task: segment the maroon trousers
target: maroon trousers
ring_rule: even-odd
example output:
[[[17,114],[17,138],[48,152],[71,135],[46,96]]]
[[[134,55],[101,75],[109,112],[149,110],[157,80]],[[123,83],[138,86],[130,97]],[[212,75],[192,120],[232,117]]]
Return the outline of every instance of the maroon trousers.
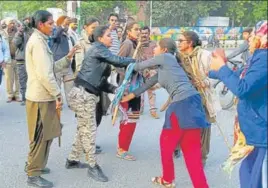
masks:
[[[175,179],[174,170],[173,154],[176,148],[179,144],[183,153],[184,159],[191,179],[193,184],[194,188],[208,188],[207,182],[203,168],[202,162],[201,143],[201,129],[198,128],[194,129],[181,129],[179,123],[175,114],[173,113],[170,118],[171,118],[171,129],[163,129],[160,137],[161,157],[162,163],[163,177],[164,181],[171,183]]]

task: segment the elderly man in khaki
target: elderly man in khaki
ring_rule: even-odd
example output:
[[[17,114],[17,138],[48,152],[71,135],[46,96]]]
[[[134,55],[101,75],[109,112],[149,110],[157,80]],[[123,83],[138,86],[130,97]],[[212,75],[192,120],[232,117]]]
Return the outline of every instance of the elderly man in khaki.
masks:
[[[33,17],[33,28],[35,28],[33,33],[28,41],[26,48],[26,70],[28,75],[26,95],[26,108],[28,125],[29,143],[30,141],[28,159],[25,169],[28,176],[27,184],[30,186],[39,187],[53,187],[53,183],[39,176],[45,173],[49,173],[49,169],[45,167],[47,163],[50,148],[53,138],[59,137],[61,134],[61,129],[60,120],[57,113],[56,108],[61,107],[61,92],[56,80],[55,74],[65,68],[69,67],[73,56],[77,48],[73,48],[66,56],[55,62],[54,62],[52,53],[48,45],[48,38],[52,33],[53,24],[54,22],[50,12],[42,10],[38,10]]]
[[[19,83],[17,70],[17,66],[15,58],[16,47],[13,43],[12,40],[14,37],[16,32],[15,21],[15,20],[10,19],[6,19],[1,21],[1,25],[5,25],[5,27],[1,32],[2,37],[6,40],[10,51],[11,58],[9,64],[8,62],[6,66],[4,69],[6,85],[6,88],[8,97],[7,102],[9,103],[13,101],[11,100],[16,100],[17,102],[21,102],[19,95]],[[15,91],[14,88],[14,84],[15,86]]]

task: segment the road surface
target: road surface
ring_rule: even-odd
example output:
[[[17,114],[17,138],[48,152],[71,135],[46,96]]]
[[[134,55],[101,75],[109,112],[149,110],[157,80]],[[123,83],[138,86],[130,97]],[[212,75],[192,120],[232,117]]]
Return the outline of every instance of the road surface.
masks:
[[[158,187],[151,183],[151,177],[161,175],[161,168],[159,148],[159,139],[164,119],[164,113],[160,113],[160,120],[151,119],[148,108],[147,96],[146,94],[145,110],[137,127],[130,150],[133,155],[137,157],[137,161],[124,161],[116,158],[116,153],[118,129],[118,125],[114,127],[111,124],[111,116],[105,116],[98,130],[97,143],[102,146],[103,153],[97,156],[98,162],[103,169],[104,173],[109,177],[109,182],[105,183],[99,183],[87,177],[87,169],[82,169],[66,170],[65,165],[66,159],[70,151],[76,129],[76,120],[73,113],[65,105],[62,114],[62,122],[64,125],[62,139],[62,146],[58,148],[58,139],[55,139],[52,145],[48,163],[51,173],[42,177],[54,182],[55,187],[60,188],[145,188]],[[28,148],[28,137],[25,108],[18,103],[14,102],[10,104],[6,103],[6,95],[4,82],[0,88],[0,170],[1,174],[0,179],[0,188],[24,188],[28,187],[26,183],[27,177],[24,171],[24,167],[27,156]],[[221,165],[228,156],[228,150],[221,135],[217,127],[213,125],[212,129],[211,148],[205,171],[209,184],[211,188],[239,188],[238,172],[238,168],[235,169],[231,178],[221,169]],[[233,137],[233,122],[235,110],[234,108],[227,111],[219,111],[217,119],[225,134],[231,144]],[[186,188],[193,188],[182,156],[182,158],[175,160],[176,182],[177,187]],[[161,106],[167,98],[167,93],[162,89],[157,91],[157,108]]]

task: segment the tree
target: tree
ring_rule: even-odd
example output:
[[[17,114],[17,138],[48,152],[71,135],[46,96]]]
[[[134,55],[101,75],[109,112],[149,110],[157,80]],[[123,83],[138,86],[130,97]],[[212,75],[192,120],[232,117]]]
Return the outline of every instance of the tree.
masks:
[[[101,23],[106,22],[107,22],[107,18],[109,14],[109,13],[114,12],[114,9],[117,5],[120,9],[120,13],[127,11],[133,14],[137,13],[138,7],[137,9],[137,5],[135,1],[82,1],[81,6],[81,18],[84,19],[87,17],[92,16],[98,17],[100,19]]]
[[[40,10],[44,10],[48,8],[54,7],[58,8],[62,8],[64,10],[66,6],[66,1],[0,1],[0,8],[1,6],[0,12],[1,16],[0,14],[1,18],[4,11],[17,11],[18,17],[18,19],[21,19],[27,16],[28,16],[32,15],[35,11]]]
[[[210,11],[211,11],[215,10],[219,8],[221,4],[220,1],[160,1],[153,1],[152,10],[153,26],[193,26],[196,22],[199,17],[209,16]],[[147,8],[147,14],[149,17],[149,8]]]
[[[257,22],[261,20],[267,20],[267,1],[228,1],[227,3],[226,1],[227,8],[228,7],[225,15],[231,17],[232,19],[232,26],[251,26],[255,24]]]

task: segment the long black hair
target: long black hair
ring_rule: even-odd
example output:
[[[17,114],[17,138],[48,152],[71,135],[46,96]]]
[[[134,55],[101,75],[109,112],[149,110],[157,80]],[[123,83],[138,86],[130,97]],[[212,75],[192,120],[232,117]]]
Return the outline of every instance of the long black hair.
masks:
[[[49,12],[45,10],[39,10],[35,12],[31,20],[31,26],[34,28],[38,29],[38,26],[39,22],[44,23],[47,21],[48,21],[49,17],[52,17],[52,14]]]
[[[99,19],[95,17],[90,17],[86,19],[84,23],[84,26],[88,26],[96,22],[100,23]]]
[[[108,26],[98,26],[93,32],[93,33],[90,37],[89,35],[89,40],[91,43],[96,42],[97,42],[99,37],[103,37],[103,36],[105,33],[109,28]]]
[[[202,41],[200,40],[198,34],[193,31],[186,31],[181,34],[187,39],[187,40],[192,42],[192,47],[194,48],[198,46],[202,46]]]

